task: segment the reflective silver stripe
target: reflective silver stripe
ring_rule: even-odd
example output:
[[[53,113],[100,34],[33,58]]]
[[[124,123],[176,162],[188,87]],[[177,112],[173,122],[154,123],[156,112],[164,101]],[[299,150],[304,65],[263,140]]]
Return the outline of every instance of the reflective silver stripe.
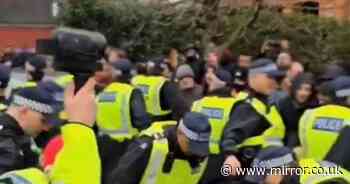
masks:
[[[0,177],[0,181],[2,179],[7,179],[7,178],[11,179],[11,181],[15,184],[32,184],[31,182],[22,177],[15,174],[15,173],[9,172],[11,173],[4,174],[4,175]]]
[[[287,155],[269,160],[264,160],[262,161],[258,160],[254,160],[253,165],[253,167],[266,168],[268,169],[273,168],[285,166],[288,164],[289,164],[294,161],[292,154],[287,154]]]
[[[32,109],[33,110],[41,113],[50,114],[54,112],[53,108],[49,105],[32,100],[18,95],[15,95],[12,102],[13,105],[21,106],[25,106]]]
[[[197,133],[187,128],[184,124],[182,120],[181,120],[178,127],[186,136],[188,138],[191,140],[196,141],[209,141],[210,137],[210,133]],[[200,123],[202,122],[197,122]]]
[[[330,168],[333,167],[337,167],[338,165],[332,162],[324,160],[325,161],[320,161],[319,163],[322,167],[326,167]]]
[[[350,96],[350,87],[349,89],[345,89],[336,91],[336,96],[339,97],[345,97]]]
[[[158,147],[156,146],[160,146],[163,144],[167,144],[167,140],[166,139],[162,139],[160,140],[155,140],[153,144],[153,147],[151,155],[151,160],[149,164],[146,169],[147,170],[149,166],[150,168],[146,174],[145,183],[141,182],[144,184],[156,184],[157,182],[157,178],[158,174],[160,174],[163,164],[162,163],[164,159],[165,161],[166,154],[163,153],[161,149],[157,149]],[[161,145],[156,145],[159,144]]]
[[[266,66],[259,67],[252,69],[249,70],[249,75],[261,73],[265,73],[273,71],[277,71],[278,69],[276,65],[274,64],[270,64]]]
[[[283,146],[283,143],[280,138],[268,138],[265,140],[267,144],[277,146]]]

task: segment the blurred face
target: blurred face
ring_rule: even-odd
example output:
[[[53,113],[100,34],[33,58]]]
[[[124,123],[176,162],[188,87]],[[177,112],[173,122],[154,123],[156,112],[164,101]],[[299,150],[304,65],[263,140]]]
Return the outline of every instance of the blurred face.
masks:
[[[179,86],[180,90],[183,90],[190,89],[194,88],[195,84],[194,79],[191,77],[186,77],[182,79],[179,81]]]
[[[114,51],[110,51],[109,54],[108,58],[108,62],[115,62],[119,60],[120,59],[119,55],[120,54]]]
[[[169,69],[168,65],[165,65],[162,72],[162,76],[164,76],[166,78],[170,79],[172,74],[170,68]]]
[[[287,73],[287,76],[292,79],[293,79],[297,76],[304,72],[304,68],[301,64],[297,62],[293,62],[290,68]]]
[[[44,131],[48,131],[51,127],[48,123],[47,120],[43,114],[31,110],[23,107],[22,109],[21,107],[20,113],[21,119],[23,119],[25,123],[26,124],[22,124],[22,128],[25,133],[33,137],[37,137],[40,133]]]
[[[310,98],[312,94],[312,86],[309,84],[302,84],[298,90],[296,92],[296,97],[295,97],[298,103],[302,104],[307,102]]]
[[[216,53],[212,52],[208,54],[207,63],[208,65],[213,66],[218,66],[219,64],[219,57]]]
[[[324,95],[320,93],[318,93],[317,96],[319,104],[320,105],[324,105],[329,103],[333,101],[332,100],[329,96]]]
[[[292,83],[288,77],[285,77],[282,81],[281,85],[281,89],[289,94],[290,94]]]
[[[182,151],[185,155],[190,155],[189,150],[189,141],[187,137],[185,135],[180,129],[177,129],[177,140]]]
[[[106,86],[112,82],[113,80],[113,67],[109,64],[107,63],[103,65],[103,69],[104,70],[95,72],[95,78],[97,82],[97,85],[102,87]]]
[[[245,68],[249,68],[251,65],[251,56],[241,55],[240,55],[238,63],[239,67]]]
[[[270,77],[266,74],[260,73],[262,74],[256,74],[249,76],[249,86],[257,92],[258,92],[265,95],[270,95],[278,89],[278,84],[276,80]]]
[[[280,68],[281,68],[286,70],[290,68],[292,64],[292,59],[290,55],[286,53],[282,53],[278,56],[277,63]]]

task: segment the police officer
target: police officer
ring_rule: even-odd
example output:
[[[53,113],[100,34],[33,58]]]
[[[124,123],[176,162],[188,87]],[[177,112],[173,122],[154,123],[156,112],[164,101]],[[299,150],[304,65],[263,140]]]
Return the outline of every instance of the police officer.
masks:
[[[4,111],[5,110],[7,106],[6,105],[6,96],[5,91],[8,85],[10,78],[11,69],[10,68],[6,66],[1,64],[0,67],[0,111]]]
[[[186,112],[190,111],[185,104],[185,100],[180,94],[177,87],[176,83],[170,81],[166,78],[161,75],[167,67],[163,58],[155,61],[149,61],[147,64],[147,71],[148,75],[138,75],[133,78],[131,83],[135,86],[142,91],[146,104],[147,111],[150,115],[153,122],[158,121],[175,120],[179,120]]]
[[[38,184],[61,183],[79,183],[100,184],[100,180],[101,166],[98,151],[96,138],[92,127],[96,118],[96,108],[94,87],[96,82],[93,80],[89,80],[84,87],[80,89],[76,96],[74,93],[74,86],[69,86],[65,95],[65,109],[68,115],[68,123],[62,127],[62,137],[64,145],[55,158],[51,168],[45,168],[46,173],[36,168],[29,168],[22,170],[18,170],[12,171],[0,176],[0,183],[17,184]],[[84,107],[83,111],[80,107]]]
[[[258,151],[262,148],[273,145],[282,145],[281,141],[285,134],[285,127],[281,117],[275,106],[275,105],[269,103],[269,97],[278,87],[276,79],[284,75],[284,72],[280,71],[272,60],[266,59],[257,59],[249,70],[248,78],[250,90],[248,98],[242,103],[236,105],[231,116],[232,121],[228,122],[225,127],[221,143],[221,150],[225,153],[226,157],[225,164],[229,164],[232,168],[243,167],[248,167]]]
[[[350,161],[348,158],[349,150],[344,143],[348,141],[348,137],[350,134],[349,122],[350,118],[350,76],[344,76],[329,82],[331,89],[331,102],[322,106],[305,112],[302,117],[299,123],[299,135],[301,143],[301,158],[315,158],[317,161],[326,159],[337,163],[345,168],[350,170]],[[338,149],[333,148],[335,144]]]
[[[56,122],[57,114],[61,108],[61,103],[55,100],[55,98],[48,92],[39,88],[23,88],[14,94],[12,101],[6,111],[0,115],[0,149],[2,150],[0,154],[0,174],[14,169],[21,169],[37,165],[38,157],[31,149],[32,138],[37,137],[41,132],[49,130]]]
[[[102,161],[103,171],[103,182],[109,177],[111,169],[117,165],[120,157],[122,156],[131,139],[141,131],[149,127],[151,122],[146,111],[145,103],[141,91],[129,84],[132,74],[133,67],[131,62],[125,59],[121,59],[117,62],[110,63],[110,70],[105,70],[97,73],[97,76],[109,76],[110,80],[105,77],[105,81],[112,81],[112,83],[108,84],[98,96],[97,99],[98,103],[97,124],[100,135],[98,138],[98,142]]]
[[[167,183],[171,184],[190,183],[194,184],[198,182],[205,168],[207,156],[209,152],[209,140],[211,129],[207,117],[199,113],[187,113],[184,118],[180,121],[178,125],[168,126],[164,123],[161,131],[151,136],[146,135],[142,136],[130,145],[124,155],[121,159],[117,168],[113,171],[114,175],[109,179],[111,179],[108,183],[114,184],[119,183],[127,184],[144,183]]]
[[[98,97],[98,106],[97,123],[100,133],[105,134],[119,141],[122,141],[127,138],[131,138],[141,130],[148,128],[150,125],[150,121],[146,112],[145,103],[141,91],[128,84],[130,82],[132,69],[132,63],[128,60],[123,59],[112,64],[113,70],[112,74],[115,81],[108,85]]]
[[[11,89],[10,94],[10,98],[8,99],[12,100],[13,94],[16,93],[17,90],[21,88],[32,87],[36,87],[38,82],[42,81],[45,75],[44,69],[47,67],[45,58],[37,55],[32,55],[34,56],[29,57],[27,61],[26,60],[25,65],[24,69],[25,69],[26,80],[24,83],[17,86],[13,89]]]
[[[27,82],[22,86],[24,87],[30,87],[34,86],[44,78],[45,74],[44,70],[45,70],[47,66],[45,58],[36,55],[34,56],[29,58],[27,62],[26,60],[25,67],[25,73],[27,78]]]
[[[210,138],[210,154],[207,168],[201,183],[216,183],[222,180],[227,179],[222,177],[218,171],[219,171],[224,161],[224,155],[220,153],[220,143],[223,132],[224,127],[229,121],[233,121],[231,114],[232,110],[237,102],[244,99],[237,98],[231,97],[231,90],[232,76],[228,71],[214,68],[215,67],[208,67],[205,80],[207,88],[207,95],[203,98],[199,100],[194,102],[192,107],[192,111],[202,113],[208,116],[211,127],[213,131]]]

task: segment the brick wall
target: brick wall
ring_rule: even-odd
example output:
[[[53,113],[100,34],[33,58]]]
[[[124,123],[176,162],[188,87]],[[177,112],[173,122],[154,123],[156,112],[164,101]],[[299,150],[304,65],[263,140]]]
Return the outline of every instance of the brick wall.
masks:
[[[10,25],[12,26],[0,26],[0,50],[10,46],[14,48],[35,48],[35,44],[37,39],[42,38],[49,38],[50,34],[54,27],[53,26],[39,27],[38,26],[34,27],[30,27],[26,26],[27,27],[16,26]]]

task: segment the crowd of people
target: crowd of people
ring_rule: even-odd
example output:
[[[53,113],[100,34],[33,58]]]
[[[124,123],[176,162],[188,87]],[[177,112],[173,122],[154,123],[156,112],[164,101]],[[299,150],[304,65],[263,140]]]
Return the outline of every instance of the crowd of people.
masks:
[[[259,55],[240,54],[236,56],[229,49],[212,51],[203,55],[199,49],[192,47],[181,51],[172,49],[165,55],[142,62],[131,61],[125,50],[107,46],[104,58],[99,61],[103,67],[95,73],[78,92],[73,85],[74,75],[66,74],[45,79],[48,62],[46,57],[38,54],[25,52],[15,54],[10,48],[0,59],[0,100],[1,104],[0,125],[0,182],[20,184],[24,183],[107,184],[168,183],[219,184],[242,183],[253,184],[264,183],[269,184],[350,183],[350,150],[347,142],[350,135],[350,68],[346,62],[338,62],[323,66],[322,72],[314,73],[294,58],[286,40],[264,44]],[[267,171],[273,168],[292,167],[326,168],[332,166],[339,166],[342,174],[324,175],[315,173],[298,175],[289,173],[282,175],[242,175],[237,172],[237,168],[248,168],[263,167]],[[27,81],[11,89],[8,84],[11,78],[11,71],[18,67],[24,68]],[[221,173],[223,166],[230,168],[230,172],[226,174]]]

